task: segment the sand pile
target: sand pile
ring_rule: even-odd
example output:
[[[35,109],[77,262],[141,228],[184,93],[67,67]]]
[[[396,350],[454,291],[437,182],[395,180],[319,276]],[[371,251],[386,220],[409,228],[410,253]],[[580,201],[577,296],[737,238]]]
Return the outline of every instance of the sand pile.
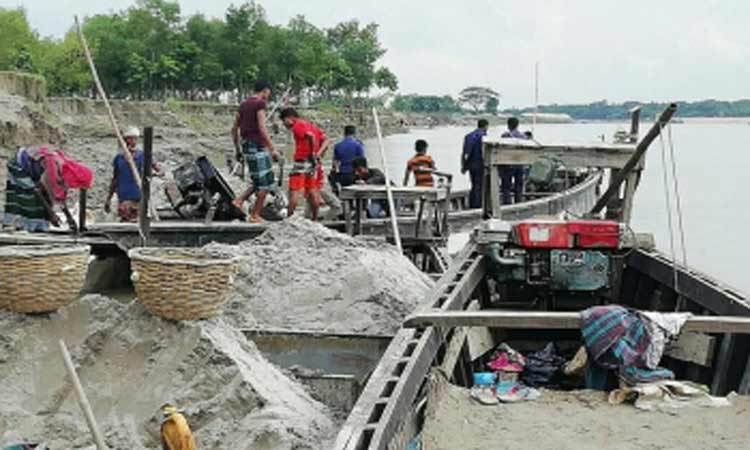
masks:
[[[0,386],[0,445],[20,439],[48,442],[53,448],[85,448],[92,443],[70,383],[66,379],[57,344],[57,339],[64,338],[78,366],[78,371],[108,445],[114,449],[160,448],[158,438],[158,408],[166,401],[173,402],[184,409],[200,448],[318,449],[331,432],[332,425],[325,407],[311,398],[301,387],[264,359],[254,345],[220,319],[191,323],[167,322],[151,315],[135,302],[125,305],[101,296],[88,296],[48,318],[0,313],[0,371],[3,381]]]
[[[302,329],[345,333],[354,332],[378,334],[391,333],[397,330],[404,316],[412,312],[424,298],[433,282],[393,247],[377,240],[350,237],[296,216],[282,222],[270,223],[266,232],[256,239],[244,242],[237,246],[210,243],[210,247],[241,255],[240,272],[235,282],[235,288],[224,314],[236,327]]]

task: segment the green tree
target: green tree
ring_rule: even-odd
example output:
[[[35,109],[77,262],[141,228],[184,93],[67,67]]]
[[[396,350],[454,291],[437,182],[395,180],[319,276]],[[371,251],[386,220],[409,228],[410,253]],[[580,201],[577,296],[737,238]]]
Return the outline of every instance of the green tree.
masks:
[[[37,41],[37,36],[31,29],[27,19],[25,10],[21,8],[12,9],[0,8],[0,70],[5,69],[15,69],[17,65],[31,62],[31,52]]]
[[[485,105],[485,112],[491,114],[496,114],[498,110],[499,104],[499,99],[496,97],[492,97],[487,100],[487,101]]]
[[[398,79],[388,68],[382,67],[375,72],[374,77],[374,81],[376,86],[383,89],[387,89],[393,92],[398,89]]]
[[[360,93],[368,91],[375,82],[375,63],[382,57],[385,52],[380,43],[377,35],[378,25],[373,22],[362,27],[357,20],[340,23],[327,31],[327,36],[334,52],[344,60],[351,70],[352,83],[346,87],[350,93]]]

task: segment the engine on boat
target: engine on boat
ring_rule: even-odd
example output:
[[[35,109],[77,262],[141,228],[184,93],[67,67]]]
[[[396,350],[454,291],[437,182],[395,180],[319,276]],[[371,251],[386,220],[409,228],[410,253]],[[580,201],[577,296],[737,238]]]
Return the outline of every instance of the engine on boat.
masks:
[[[215,220],[230,220],[244,217],[242,213],[233,207],[231,203],[234,197],[234,192],[218,171],[206,157],[202,156],[194,161],[183,165],[174,170],[174,183],[166,186],[166,194],[173,208],[182,218],[187,219],[205,218],[209,213]]]
[[[564,309],[600,303],[614,285],[619,274],[614,261],[622,256],[621,227],[617,222],[597,220],[540,220],[536,219],[512,223],[489,220],[478,232],[476,238],[482,246],[487,257],[488,273],[497,301],[506,305]]]

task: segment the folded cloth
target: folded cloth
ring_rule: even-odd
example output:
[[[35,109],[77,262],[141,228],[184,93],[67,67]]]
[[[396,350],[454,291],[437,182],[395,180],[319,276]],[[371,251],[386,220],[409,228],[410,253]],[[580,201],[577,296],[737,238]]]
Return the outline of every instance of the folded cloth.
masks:
[[[647,315],[615,305],[593,307],[581,312],[581,330],[587,350],[597,364],[606,369],[617,370],[620,378],[630,385],[646,382],[675,378],[671,371],[657,367],[667,339],[676,335],[672,331],[678,332],[686,318],[682,316],[663,321],[658,317],[659,323],[664,323],[666,328],[654,323]]]
[[[611,391],[608,399],[610,404],[620,404],[626,402],[633,402],[636,408],[647,411],[671,409],[686,407],[720,407],[731,406],[730,398],[714,397],[709,395],[705,388],[688,382],[669,380],[662,380],[657,382],[638,384],[631,387],[624,387]]]

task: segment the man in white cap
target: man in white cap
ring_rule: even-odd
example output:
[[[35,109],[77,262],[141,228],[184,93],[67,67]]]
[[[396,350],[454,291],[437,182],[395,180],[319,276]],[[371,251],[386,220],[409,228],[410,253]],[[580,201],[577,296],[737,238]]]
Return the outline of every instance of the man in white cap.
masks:
[[[113,176],[110,186],[109,192],[105,202],[104,208],[105,212],[109,213],[111,209],[111,201],[112,197],[116,192],[118,199],[118,203],[117,214],[123,222],[129,222],[138,220],[139,203],[141,198],[141,193],[133,175],[130,167],[124,154],[118,153],[114,159],[113,164]],[[140,135],[139,129],[135,127],[131,127],[122,134],[130,153],[140,174],[143,172],[143,151],[137,148],[138,139]],[[153,167],[157,174],[161,172],[159,168],[155,163]]]

